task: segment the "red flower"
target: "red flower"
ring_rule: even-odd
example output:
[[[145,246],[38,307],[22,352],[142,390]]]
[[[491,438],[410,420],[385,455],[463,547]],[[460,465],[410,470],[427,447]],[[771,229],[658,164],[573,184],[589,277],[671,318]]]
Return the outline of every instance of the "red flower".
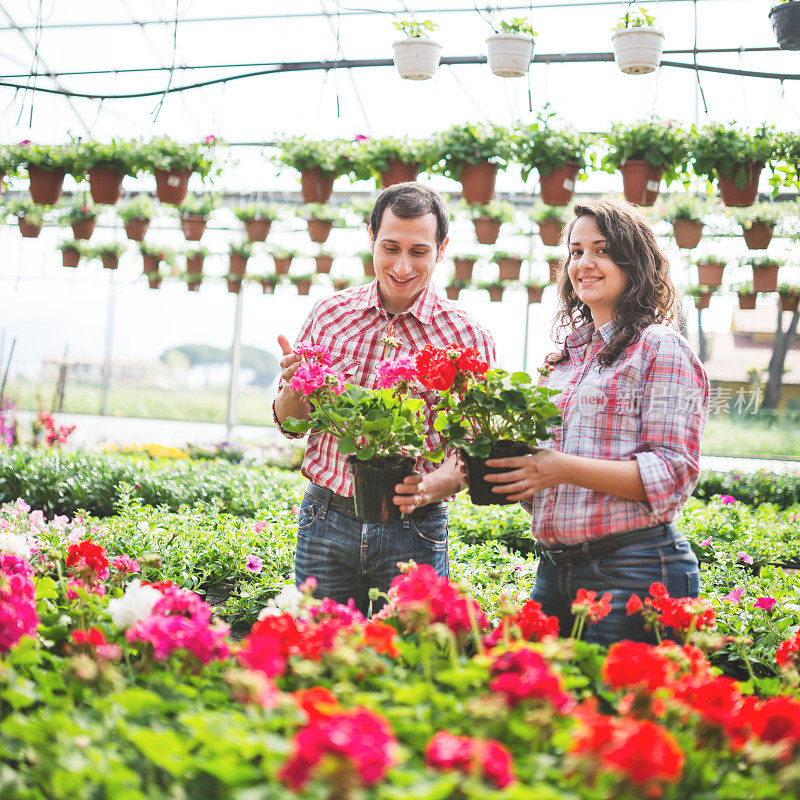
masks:
[[[467,348],[461,351],[456,360],[456,365],[459,371],[469,373],[483,377],[489,368],[488,362],[482,359],[477,349],[473,347]]]
[[[106,551],[101,545],[94,543],[90,538],[83,541],[69,545],[65,565],[70,568],[75,575],[93,583],[94,582],[106,580],[109,576],[109,564]]]
[[[540,653],[530,648],[521,648],[500,654],[491,664],[491,674],[493,679],[489,685],[492,690],[503,695],[509,705],[514,706],[525,700],[545,700],[561,713],[567,713],[574,705],[574,698],[563,689],[560,676],[552,671]]]
[[[363,633],[364,643],[368,646],[373,648],[376,652],[385,654],[395,658],[399,656],[399,652],[395,643],[397,631],[392,626],[379,621],[375,621],[369,620],[363,627]]]
[[[253,624],[250,635],[246,637],[238,654],[238,658],[241,664],[264,673],[269,677],[274,677],[284,672],[290,655],[301,652],[302,648],[302,633],[298,628],[296,620],[290,614],[269,615]]]
[[[797,749],[800,745],[800,700],[793,697],[783,696],[776,696],[766,699],[758,704],[757,712],[753,718],[755,734],[763,741],[784,746],[786,758],[790,753],[792,749]]]
[[[663,628],[671,629],[675,632],[687,634],[692,631],[698,631],[716,626],[716,617],[715,612],[709,600],[702,598],[672,598],[663,584],[656,582],[650,586],[650,597],[644,599],[641,610],[648,625],[655,624]],[[632,596],[626,607],[629,614],[636,613],[636,603]]]
[[[428,345],[416,354],[415,365],[418,380],[427,388],[442,391],[450,390],[456,377],[456,368],[453,359],[449,358],[447,350],[436,348],[431,345]]]
[[[800,631],[795,635],[784,641],[778,646],[776,653],[776,663],[784,670],[793,667],[800,670]]]
[[[327,717],[339,711],[338,700],[329,689],[319,686],[308,689],[296,691],[293,696],[299,707],[303,709],[307,715],[309,721],[313,720],[319,717]]]
[[[641,598],[637,595],[631,595],[629,599],[626,604],[626,612],[629,616],[639,612],[643,609],[643,604]]]
[[[611,645],[602,668],[603,680],[613,689],[627,689],[634,688],[651,692],[668,684],[675,672],[675,667],[659,648],[645,643],[629,641],[621,641]]]
[[[559,633],[559,623],[557,617],[547,615],[542,612],[540,603],[532,600],[527,600],[517,613],[503,617],[499,626],[486,637],[485,643],[487,647],[493,647],[503,640],[506,631],[518,630],[523,640],[537,642],[549,637],[557,637]]]
[[[72,630],[71,637],[75,646],[82,649],[94,652],[101,658],[109,660],[118,660],[122,654],[122,650],[120,646],[107,641],[102,631],[95,627],[85,630]]]
[[[597,601],[597,593],[593,590],[587,590],[583,588],[579,588],[576,595],[576,599],[572,603],[571,610],[574,615],[585,614],[587,621],[591,624],[597,623],[611,612],[611,593],[606,593]]]
[[[475,774],[487,778],[498,788],[503,788],[514,781],[512,757],[508,750],[497,740],[484,740],[452,734],[446,731],[438,731],[429,741],[425,749],[426,763],[433,768],[444,770],[453,770],[468,774]]]

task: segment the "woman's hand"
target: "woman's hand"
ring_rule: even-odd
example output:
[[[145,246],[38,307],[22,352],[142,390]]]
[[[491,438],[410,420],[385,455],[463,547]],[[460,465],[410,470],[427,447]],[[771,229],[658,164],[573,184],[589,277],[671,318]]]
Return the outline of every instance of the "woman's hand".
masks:
[[[544,489],[568,482],[570,461],[574,457],[551,449],[543,449],[530,455],[491,459],[486,460],[487,467],[504,468],[508,471],[486,474],[485,479],[488,483],[497,484],[492,488],[493,493],[506,495],[509,500],[516,501],[529,499],[536,493]]]

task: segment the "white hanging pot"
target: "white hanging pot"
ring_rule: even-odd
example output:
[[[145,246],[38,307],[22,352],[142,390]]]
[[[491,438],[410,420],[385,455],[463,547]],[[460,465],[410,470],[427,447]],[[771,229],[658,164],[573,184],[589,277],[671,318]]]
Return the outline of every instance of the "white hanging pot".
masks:
[[[394,64],[402,78],[413,80],[423,80],[432,78],[438,68],[441,48],[440,44],[426,37],[411,37],[393,43]]]
[[[664,33],[652,27],[635,27],[615,30],[612,35],[612,41],[614,48],[615,61],[622,72],[628,74],[646,74],[654,71],[660,64],[664,40]]]
[[[533,38],[527,34],[515,33],[500,33],[487,38],[486,42],[488,50],[488,62],[492,73],[500,77],[508,78],[513,77],[524,77],[527,73],[531,61],[533,49]]]

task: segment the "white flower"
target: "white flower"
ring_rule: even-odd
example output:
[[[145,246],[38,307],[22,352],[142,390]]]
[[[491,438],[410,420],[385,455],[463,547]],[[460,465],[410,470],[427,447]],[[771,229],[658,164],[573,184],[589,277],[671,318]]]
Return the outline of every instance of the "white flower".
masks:
[[[155,604],[162,596],[158,590],[148,585],[142,587],[140,579],[135,579],[128,584],[122,598],[111,599],[108,604],[108,609],[115,625],[119,628],[127,628],[137,621],[144,620],[151,612]]]
[[[11,555],[24,559],[30,558],[31,554],[31,544],[26,537],[8,530],[0,530],[0,556]]]
[[[297,617],[300,611],[303,595],[294,584],[289,584],[284,586],[278,594],[268,602],[267,606],[260,611],[258,618],[260,620],[267,616],[287,613]]]

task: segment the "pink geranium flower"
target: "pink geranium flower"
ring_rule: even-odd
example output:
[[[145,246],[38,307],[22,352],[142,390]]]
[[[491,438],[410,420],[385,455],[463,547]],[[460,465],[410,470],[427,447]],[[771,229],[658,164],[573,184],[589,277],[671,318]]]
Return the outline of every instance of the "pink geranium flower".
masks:
[[[758,597],[754,604],[754,608],[762,610],[769,612],[773,609],[777,602],[775,598],[767,596],[765,597]]]
[[[739,560],[751,566],[754,562],[753,559],[749,554],[744,551],[740,551],[736,554]]]
[[[733,504],[737,502],[736,498],[730,495],[722,495],[720,498],[720,502],[723,504]]]
[[[392,388],[399,384],[408,384],[414,381],[416,377],[415,361],[413,357],[402,357],[395,359],[386,359],[380,362],[377,368],[377,384],[379,389]]]
[[[736,588],[731,590],[728,594],[722,597],[723,601],[734,603],[739,603],[742,597],[745,593],[745,590],[741,588]]]
[[[245,567],[249,572],[257,573],[261,572],[263,568],[263,563],[262,559],[257,556],[251,554],[247,556],[247,561]]]
[[[710,537],[708,537],[700,541],[700,546],[704,547],[708,547],[712,546],[712,541]]]

